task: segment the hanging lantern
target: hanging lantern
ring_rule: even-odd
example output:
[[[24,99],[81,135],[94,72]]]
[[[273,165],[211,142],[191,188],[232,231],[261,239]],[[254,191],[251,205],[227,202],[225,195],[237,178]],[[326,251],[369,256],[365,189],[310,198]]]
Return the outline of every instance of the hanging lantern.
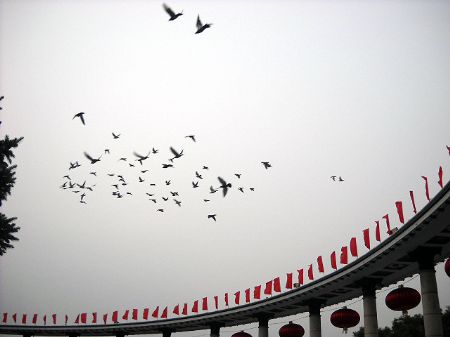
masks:
[[[450,277],[450,258],[446,260],[445,265],[445,270],[446,274]]]
[[[243,331],[239,331],[241,332],[234,333],[231,337],[253,337],[250,334]]]
[[[343,328],[344,332],[347,333],[348,328],[350,328],[356,326],[360,321],[360,315],[354,310],[346,308],[348,307],[344,307],[341,309],[337,310],[333,312],[330,318],[331,323],[335,326],[339,328]]]
[[[421,300],[421,296],[418,291],[412,288],[404,287],[401,284],[398,288],[392,291],[387,295],[385,300],[386,304],[391,310],[398,311],[402,311],[403,315],[407,315],[407,311],[415,307],[419,304]]]
[[[301,337],[304,335],[305,331],[303,327],[301,325],[295,324],[291,321],[287,324],[283,326],[279,329],[279,336],[282,337]]]

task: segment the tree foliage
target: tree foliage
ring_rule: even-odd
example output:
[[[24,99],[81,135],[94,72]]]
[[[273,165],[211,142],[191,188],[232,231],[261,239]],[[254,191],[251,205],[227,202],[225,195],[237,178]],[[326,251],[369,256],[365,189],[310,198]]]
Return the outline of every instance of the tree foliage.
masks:
[[[2,140],[0,140],[0,207],[3,201],[5,201],[10,194],[16,180],[15,174],[15,170],[17,166],[12,164],[12,160],[14,157],[13,149],[17,147],[24,137],[11,139],[7,136]],[[15,222],[16,218],[9,218],[0,212],[0,256],[4,254],[8,248],[14,248],[10,241],[17,241],[18,239],[13,234],[18,232],[20,228],[16,226]]]

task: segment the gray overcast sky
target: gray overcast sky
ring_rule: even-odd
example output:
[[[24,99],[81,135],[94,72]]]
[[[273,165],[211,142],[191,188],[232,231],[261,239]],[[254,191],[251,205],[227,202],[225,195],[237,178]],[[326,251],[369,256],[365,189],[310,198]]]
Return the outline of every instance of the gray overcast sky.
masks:
[[[177,1],[168,3],[176,10],[184,10],[184,16],[170,23],[160,1],[0,1],[0,95],[4,95],[1,134],[26,137],[16,151],[17,183],[1,211],[18,219],[20,241],[0,259],[0,312],[76,314],[80,312],[107,311],[170,305],[249,288],[308,265],[322,254],[329,272],[329,254],[357,236],[361,243],[362,231],[388,212],[396,225],[395,200],[404,200],[407,218],[411,217],[408,190],[415,190],[418,207],[425,204],[421,175],[430,176],[432,196],[437,192],[437,169],[442,164],[446,182],[450,168],[446,145],[450,145],[450,1]],[[87,205],[79,204],[79,195],[59,189],[71,161],[79,161],[83,166],[69,172],[73,180],[97,186],[86,196]],[[133,158],[132,152],[145,153],[153,147],[161,150],[144,162],[145,174],[116,160],[120,157]],[[117,200],[111,195],[114,178],[105,175],[110,172],[125,175],[132,196]],[[234,186],[226,198],[208,193],[209,185],[217,185],[217,175],[228,179]],[[438,264],[437,271],[442,308],[450,304],[449,281]],[[170,145],[186,153],[171,170],[161,170],[161,163],[168,161]],[[381,327],[400,315],[386,310],[382,294],[378,301]],[[92,167],[83,156],[83,150],[97,157],[108,147],[112,152]],[[194,34],[197,14],[214,26],[198,36]],[[160,200],[174,190],[179,192],[183,207]],[[199,190],[191,187],[195,173],[207,164]],[[330,312],[323,313],[324,334],[339,333],[328,324]],[[86,127],[71,117],[82,110],[86,113]],[[144,192],[156,193],[158,205],[149,201]],[[345,183],[332,183],[330,175],[342,175]],[[293,317],[307,329],[306,315]],[[259,162],[270,161],[274,167],[266,171]],[[122,134],[119,140],[112,140],[111,131]],[[351,305],[362,314],[361,301]],[[196,134],[196,144],[183,136]],[[206,217],[217,212],[216,224]],[[226,337],[239,328],[226,330]],[[155,211],[164,204],[164,214]],[[232,174],[243,173],[240,181]],[[416,278],[410,284],[419,287]],[[163,185],[170,178],[172,186]],[[147,181],[138,183],[140,175]],[[88,174],[95,169],[97,177]]]

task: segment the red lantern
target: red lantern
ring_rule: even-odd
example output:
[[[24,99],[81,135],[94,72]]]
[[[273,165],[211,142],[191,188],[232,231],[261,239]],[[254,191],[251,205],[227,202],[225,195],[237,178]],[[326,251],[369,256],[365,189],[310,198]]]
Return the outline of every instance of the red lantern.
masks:
[[[335,326],[341,328],[343,328],[344,332],[347,333],[347,329],[356,326],[360,321],[360,315],[354,310],[346,308],[348,307],[344,307],[334,312],[333,312],[330,318],[331,323]]]
[[[390,292],[386,297],[385,301],[387,306],[392,310],[397,311],[401,311],[405,315],[407,314],[407,310],[409,310],[415,307],[419,304],[421,300],[421,296],[417,290],[407,287],[403,287],[401,284],[398,288]]]
[[[241,332],[238,332],[232,335],[231,337],[253,337],[250,334],[243,331],[239,331]]]
[[[282,337],[301,337],[303,336],[305,332],[304,328],[300,325],[292,323],[292,321],[291,321],[287,324],[283,326],[279,329],[279,336]]]
[[[446,260],[445,265],[445,270],[446,274],[450,277],[450,258]]]

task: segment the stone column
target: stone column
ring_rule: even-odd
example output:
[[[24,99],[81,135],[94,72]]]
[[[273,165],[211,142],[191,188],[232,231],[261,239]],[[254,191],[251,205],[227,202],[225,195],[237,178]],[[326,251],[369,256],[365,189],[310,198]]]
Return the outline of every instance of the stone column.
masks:
[[[259,320],[258,337],[269,337],[268,325],[269,317],[267,316],[261,316],[257,319]]]
[[[310,337],[321,337],[321,321],[320,308],[320,304],[318,303],[311,303],[313,304],[309,304],[309,313]]]
[[[435,274],[434,263],[432,256],[427,256],[419,260],[419,271],[421,287],[421,291],[425,334],[426,337],[443,337],[443,333],[442,316],[439,301]]]
[[[171,331],[169,330],[163,330],[162,333],[163,337],[170,337],[171,335]]]
[[[213,325],[212,327],[211,325],[210,332],[210,337],[220,337],[220,326],[218,325]]]
[[[376,303],[375,286],[371,285],[363,286],[363,299],[364,321],[364,337],[378,337],[378,331],[377,312]]]

